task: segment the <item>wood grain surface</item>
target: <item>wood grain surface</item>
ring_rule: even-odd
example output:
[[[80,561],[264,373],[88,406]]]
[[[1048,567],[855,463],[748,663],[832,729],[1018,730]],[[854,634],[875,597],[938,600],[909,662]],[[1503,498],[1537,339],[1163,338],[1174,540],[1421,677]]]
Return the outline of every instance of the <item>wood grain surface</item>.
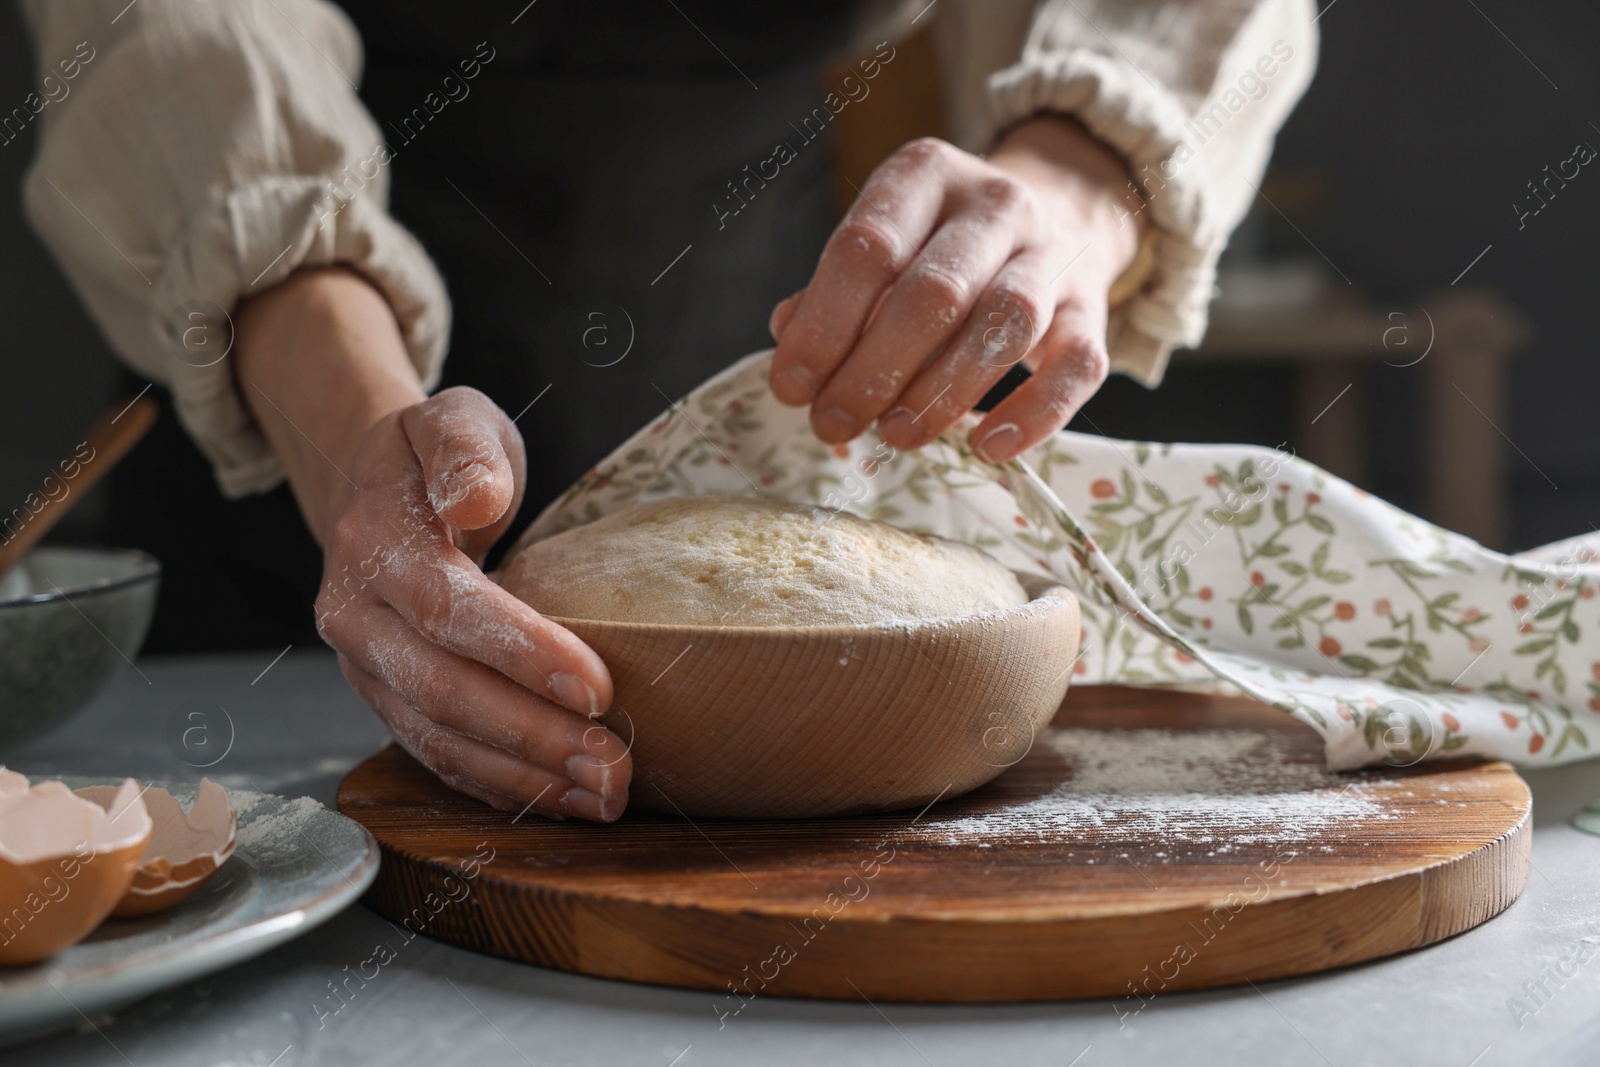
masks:
[[[1032,735],[1050,721],[1064,699],[1080,637],[1078,603],[1071,593],[1045,578],[1017,573],[1033,600],[1027,608],[982,613],[955,620],[913,620],[891,625],[765,626],[686,626],[548,617],[597,651],[611,672],[615,696],[602,722],[627,743],[634,763],[629,809],[685,817],[722,816],[791,818],[864,814],[924,805],[942,793],[958,796],[990,780],[1024,755]]]
[[[1112,997],[1119,1013],[1133,1012],[1170,992],[1320,971],[1426,945],[1483,923],[1513,902],[1526,881],[1531,830],[1529,791],[1505,762],[1458,761],[1333,776],[1322,769],[1321,741],[1311,729],[1255,702],[1182,693],[1094,687],[1075,691],[1026,757],[991,783],[961,798],[892,814],[809,820],[690,819],[631,813],[610,827],[499,812],[449,789],[399,749],[389,748],[353,770],[340,787],[339,808],[371,830],[383,849],[383,865],[366,903],[408,931],[511,959],[586,974],[707,990],[716,1012],[735,1015],[759,995],[908,1001],[993,1001]],[[1181,749],[1193,757],[1155,762],[1140,753]]]

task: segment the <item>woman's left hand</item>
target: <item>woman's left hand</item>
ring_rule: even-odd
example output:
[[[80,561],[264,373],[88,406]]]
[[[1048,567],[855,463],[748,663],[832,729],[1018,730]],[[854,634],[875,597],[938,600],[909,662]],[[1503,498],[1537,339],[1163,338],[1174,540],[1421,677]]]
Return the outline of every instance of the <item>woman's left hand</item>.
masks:
[[[966,413],[1019,360],[1034,373],[982,421],[971,436],[979,455],[995,463],[1009,459],[1061,429],[1104,380],[1109,369],[1105,343],[1108,289],[1138,250],[1139,203],[1122,159],[1069,118],[1041,115],[1014,128],[985,160],[933,138],[910,142],[877,168],[830,239],[808,287],[778,304],[770,320],[777,347],[771,370],[772,392],[786,405],[810,405],[813,430],[826,443],[848,442],[876,419],[881,438],[898,449],[920,448]]]

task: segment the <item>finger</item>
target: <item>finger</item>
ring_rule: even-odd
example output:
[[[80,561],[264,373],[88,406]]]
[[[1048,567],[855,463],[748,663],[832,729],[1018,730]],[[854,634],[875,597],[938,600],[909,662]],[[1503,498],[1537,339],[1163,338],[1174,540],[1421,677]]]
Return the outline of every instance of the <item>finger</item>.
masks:
[[[626,744],[609,731],[522,688],[488,668],[428,644],[385,605],[365,603],[353,606],[338,623],[334,636],[342,654],[397,693],[407,703],[436,722],[570,778],[603,795],[625,788],[630,771]],[[584,755],[593,760],[573,760]]]
[[[1019,235],[1029,232],[1024,217],[1031,213],[1025,192],[1008,178],[984,182],[968,203],[942,225],[888,293],[882,307],[862,337],[816,397],[811,423],[819,439],[834,444],[849,440],[896,403],[910,381],[960,329],[1017,246]]]
[[[1043,261],[1036,252],[1026,251],[1013,258],[997,273],[962,326],[962,332],[905,390],[897,407],[879,420],[879,435],[896,448],[917,448],[927,443],[972,409],[1008,370],[1023,360],[1052,327],[1054,308],[1043,296]]]
[[[626,807],[626,790],[606,798],[542,767],[520,760],[511,754],[438,723],[418,711],[375,676],[341,656],[341,667],[349,683],[377,713],[399,745],[440,777],[449,786],[501,809],[520,812],[530,808],[559,817],[572,815],[594,821],[613,822]]]
[[[910,264],[944,211],[946,177],[954,171],[964,153],[936,139],[922,139],[902,148],[876,170],[827,243],[812,279],[778,343],[771,374],[772,393],[782,402],[793,406],[809,403],[855,344],[879,298]]]
[[[1003,462],[1036,445],[1064,427],[1107,378],[1109,363],[1105,345],[1106,309],[1103,297],[1092,302],[1070,301],[1057,308],[1050,328],[1037,349],[1038,370],[990,413],[972,433],[971,440],[979,457],[995,463]]]
[[[456,529],[475,530],[510,518],[520,501],[523,468],[523,444],[519,433],[504,412],[483,393],[457,386],[404,410],[400,420],[423,471],[429,503],[437,514]]]
[[[318,599],[318,617],[331,625],[354,606],[374,598],[390,604],[405,622],[429,642],[489,667],[529,690],[582,715],[596,718],[609,708],[614,694],[610,675],[600,657],[571,632],[550,621],[497,585],[451,542],[448,531],[424,504],[420,475],[413,467],[389,499],[357,503],[335,526],[328,549],[333,559],[362,560],[339,579],[327,581]]]
[[[769,331],[774,341],[779,341],[805,293],[803,289],[780,301],[775,307],[769,319]]]

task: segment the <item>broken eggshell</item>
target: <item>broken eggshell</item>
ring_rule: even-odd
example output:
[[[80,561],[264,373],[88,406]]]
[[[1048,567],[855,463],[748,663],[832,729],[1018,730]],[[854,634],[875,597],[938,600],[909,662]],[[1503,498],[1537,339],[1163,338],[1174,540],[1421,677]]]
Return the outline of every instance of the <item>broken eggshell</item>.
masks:
[[[107,787],[110,795],[104,805],[76,796],[61,782],[49,781],[30,787],[25,776],[0,768],[0,965],[38,963],[87,936],[118,904],[131,883],[153,827],[136,783],[130,778],[119,787]]]
[[[237,817],[223,788],[208,779],[202,779],[193,804],[187,814],[169,791],[153,785],[144,791],[144,802],[154,826],[130,886],[111,913],[118,918],[149,914],[176,905],[202,887],[232,854],[236,841]],[[78,795],[105,807],[112,804],[117,791],[111,786],[91,786],[77,790]]]

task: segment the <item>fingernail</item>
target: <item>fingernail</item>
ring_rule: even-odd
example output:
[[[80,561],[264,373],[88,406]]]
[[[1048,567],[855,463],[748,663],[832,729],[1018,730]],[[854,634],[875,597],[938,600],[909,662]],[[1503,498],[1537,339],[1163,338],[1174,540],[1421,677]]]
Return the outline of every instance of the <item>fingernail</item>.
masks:
[[[979,458],[991,463],[1000,463],[1013,457],[1019,449],[1021,437],[1019,428],[1015,424],[1005,423],[990,431],[980,440],[974,443],[974,449]]]
[[[880,418],[878,424],[879,436],[887,440],[892,439],[901,443],[903,447],[915,447],[923,443],[923,439],[931,436],[918,421],[916,414],[908,408],[901,406],[893,409]]]
[[[466,467],[447,476],[443,485],[444,492],[443,499],[432,502],[436,510],[449,506],[463,499],[477,486],[494,481],[494,474],[486,464],[474,462]]]
[[[577,754],[568,758],[564,765],[567,776],[579,786],[588,791],[603,797],[613,792],[613,768],[594,756],[583,754]]]
[[[813,427],[818,437],[829,442],[841,442],[851,439],[859,432],[860,426],[856,419],[841,408],[831,405],[817,413],[813,418]]]
[[[814,397],[818,384],[818,376],[803,364],[792,364],[774,375],[772,382],[772,390],[779,400],[787,404],[796,405],[807,403]]]
[[[559,803],[560,807],[579,817],[594,821],[607,822],[614,821],[621,813],[623,803],[614,801],[608,804],[599,796],[581,787],[572,787],[562,794]]]
[[[558,701],[564,706],[592,718],[597,718],[600,714],[597,704],[597,695],[592,687],[579,677],[563,672],[556,672],[549,677],[549,684]]]

